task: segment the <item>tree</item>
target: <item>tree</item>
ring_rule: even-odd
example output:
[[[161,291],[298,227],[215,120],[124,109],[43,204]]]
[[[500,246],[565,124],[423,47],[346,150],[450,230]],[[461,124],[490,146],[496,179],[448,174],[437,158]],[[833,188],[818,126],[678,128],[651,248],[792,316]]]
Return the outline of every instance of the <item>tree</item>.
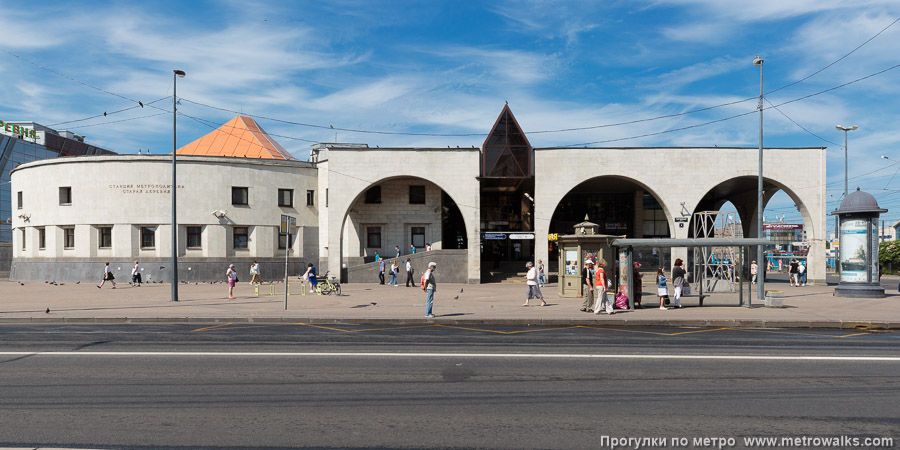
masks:
[[[884,241],[879,244],[879,262],[890,271],[893,271],[893,268],[900,267],[900,241],[891,240],[889,241]]]

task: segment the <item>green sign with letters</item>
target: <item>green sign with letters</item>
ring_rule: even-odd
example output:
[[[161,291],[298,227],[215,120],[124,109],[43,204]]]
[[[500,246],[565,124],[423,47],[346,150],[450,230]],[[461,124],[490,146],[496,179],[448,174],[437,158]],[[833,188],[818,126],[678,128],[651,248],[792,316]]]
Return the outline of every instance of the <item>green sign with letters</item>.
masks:
[[[0,120],[0,129],[2,129],[8,133],[25,137],[36,139],[36,131],[32,129],[28,129],[20,126],[16,124],[11,123]]]

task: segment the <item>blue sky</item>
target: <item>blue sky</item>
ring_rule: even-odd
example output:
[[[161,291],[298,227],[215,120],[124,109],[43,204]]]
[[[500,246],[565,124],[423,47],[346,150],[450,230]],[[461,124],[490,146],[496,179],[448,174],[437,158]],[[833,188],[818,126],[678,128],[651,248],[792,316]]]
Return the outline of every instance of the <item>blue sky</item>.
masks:
[[[734,102],[758,95],[759,70],[751,64],[756,53],[764,58],[766,92],[796,82],[835,62],[880,32],[878,36],[847,57],[810,78],[766,96],[775,105],[825,91],[900,64],[900,22],[883,30],[900,17],[900,1],[765,0],[740,2],[719,0],[613,1],[380,2],[339,0],[326,2],[16,2],[0,1],[0,119],[35,121],[84,134],[89,142],[126,154],[149,148],[154,153],[171,152],[172,68],[186,70],[187,77],[179,81],[180,112],[178,146],[197,139],[237,114],[197,105],[203,104],[251,115],[297,158],[306,159],[311,142],[334,141],[334,130],[289,124],[261,117],[320,126],[385,132],[449,134],[458,136],[425,136],[337,131],[337,141],[386,146],[479,146],[507,100],[533,145],[540,147],[610,141],[597,146],[758,146],[758,116],[754,114],[674,132],[658,133],[754,111],[756,100],[664,119],[572,132],[532,133],[538,131],[594,126],[650,118]],[[765,146],[827,146],[829,209],[833,209],[843,192],[843,135],[834,125],[859,125],[850,135],[850,185],[871,192],[889,212],[883,216],[889,224],[900,218],[900,71],[899,67],[852,84],[765,111]],[[767,218],[784,215],[787,221],[800,219],[790,199],[782,192],[767,207]],[[165,99],[150,106],[102,115],[159,99]],[[39,68],[7,52],[45,67]]]

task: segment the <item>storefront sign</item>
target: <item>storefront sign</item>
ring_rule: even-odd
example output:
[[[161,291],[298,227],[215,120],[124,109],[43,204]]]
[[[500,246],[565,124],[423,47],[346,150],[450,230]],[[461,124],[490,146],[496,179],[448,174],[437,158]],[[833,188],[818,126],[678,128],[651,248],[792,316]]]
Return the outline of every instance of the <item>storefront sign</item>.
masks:
[[[620,222],[606,222],[605,227],[605,229],[610,230],[625,230],[628,228],[627,227],[626,223]]]
[[[5,132],[24,137],[35,139],[37,138],[36,131],[32,129],[28,129],[20,126],[16,124],[11,123],[0,120],[0,129],[4,130]]]
[[[673,220],[677,223],[678,222],[682,222],[687,223],[689,220],[689,218],[685,217],[677,217]]]
[[[506,234],[492,233],[487,233],[483,236],[485,240],[505,240],[506,238]]]
[[[803,225],[801,224],[774,223],[768,223],[764,225],[764,230],[792,230],[803,229]]]
[[[558,239],[558,233],[551,233],[549,234],[548,235],[548,240],[551,241],[557,241]]]
[[[511,234],[510,233],[509,238],[515,240],[530,240],[534,239],[534,234],[532,233],[522,233],[520,234]]]

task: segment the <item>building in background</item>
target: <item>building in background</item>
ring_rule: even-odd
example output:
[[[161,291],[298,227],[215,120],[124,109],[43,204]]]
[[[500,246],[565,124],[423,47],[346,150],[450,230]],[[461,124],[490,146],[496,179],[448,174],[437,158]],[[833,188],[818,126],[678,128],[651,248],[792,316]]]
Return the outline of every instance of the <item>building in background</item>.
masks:
[[[15,215],[14,210],[21,209],[21,200],[18,195],[11,192],[10,181],[10,171],[22,163],[43,159],[67,156],[100,155],[112,155],[114,152],[86,143],[84,137],[68,131],[58,131],[34,122],[0,121],[0,180],[0,220],[4,221],[4,226],[0,227],[0,242],[12,242],[12,233],[8,223]]]

